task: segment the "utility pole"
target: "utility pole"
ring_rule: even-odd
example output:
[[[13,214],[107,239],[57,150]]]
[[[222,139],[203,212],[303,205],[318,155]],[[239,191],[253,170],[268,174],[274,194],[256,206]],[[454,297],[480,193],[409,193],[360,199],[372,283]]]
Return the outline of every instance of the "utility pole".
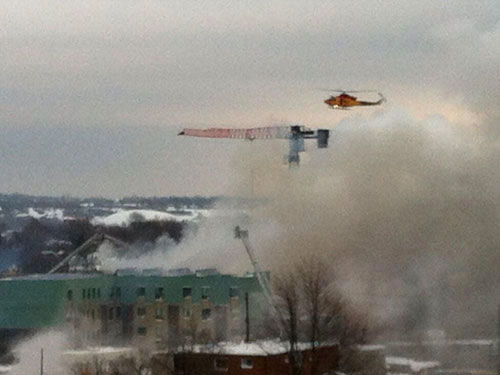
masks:
[[[249,307],[249,295],[247,291],[245,294],[245,306],[246,314],[245,318],[246,330],[246,336],[245,341],[246,343],[250,342],[250,326]]]
[[[497,359],[497,375],[500,375],[500,305],[499,303],[497,314]]]
[[[40,375],[43,375],[44,373],[44,355],[43,348],[41,348],[40,365]]]

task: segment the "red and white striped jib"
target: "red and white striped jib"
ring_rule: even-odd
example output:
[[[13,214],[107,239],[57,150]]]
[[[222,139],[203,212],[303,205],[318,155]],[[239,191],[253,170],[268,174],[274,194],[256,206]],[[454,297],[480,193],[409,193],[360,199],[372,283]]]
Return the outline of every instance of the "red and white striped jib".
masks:
[[[271,127],[249,128],[245,129],[225,128],[194,129],[191,128],[185,129],[179,134],[182,135],[197,137],[220,138],[245,139],[253,140],[254,139],[274,139],[279,138],[284,139],[288,139],[290,135],[290,127],[286,126],[282,126],[278,127]]]

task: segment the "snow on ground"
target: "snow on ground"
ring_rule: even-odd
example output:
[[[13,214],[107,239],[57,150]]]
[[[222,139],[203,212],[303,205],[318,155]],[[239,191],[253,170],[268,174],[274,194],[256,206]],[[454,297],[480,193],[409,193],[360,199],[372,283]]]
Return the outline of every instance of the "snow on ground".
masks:
[[[493,340],[483,339],[472,339],[468,340],[453,340],[455,341],[449,340],[448,339],[447,344],[456,345],[468,345],[485,346],[489,346],[494,345],[494,341]]]
[[[4,366],[0,365],[0,374],[7,374],[11,371],[12,367],[10,366]]]
[[[385,350],[385,346],[383,345],[360,345],[359,348],[362,351],[380,351]]]
[[[85,357],[89,356],[91,357],[97,355],[110,356],[117,355],[115,356],[125,355],[133,353],[134,349],[133,348],[125,347],[119,348],[121,347],[92,347],[87,349],[79,350],[70,350],[63,352],[63,356],[78,357],[80,356]]]
[[[130,210],[118,209],[115,213],[108,216],[97,216],[93,218],[91,222],[95,225],[114,226],[126,226],[135,221],[145,220],[147,221],[156,220],[191,221],[198,219],[201,215],[200,213],[192,212],[188,215],[178,215],[171,213],[161,211],[140,209]]]
[[[40,213],[34,209],[35,208],[29,207],[27,213],[22,213],[15,215],[18,217],[32,217],[36,219],[46,218],[47,219],[53,219],[64,220],[64,214],[62,209],[55,209],[51,208],[46,210],[41,213]]]
[[[413,373],[417,373],[423,370],[434,368],[440,366],[440,363],[436,361],[418,361],[411,359],[400,357],[395,357],[389,356],[385,358],[386,366],[390,369],[391,366],[404,366],[410,368]]]
[[[386,346],[395,347],[400,347],[425,346],[450,346],[454,345],[467,346],[489,346],[494,345],[494,341],[487,339],[469,339],[467,340],[428,340],[420,342],[400,342],[402,341],[386,343]]]

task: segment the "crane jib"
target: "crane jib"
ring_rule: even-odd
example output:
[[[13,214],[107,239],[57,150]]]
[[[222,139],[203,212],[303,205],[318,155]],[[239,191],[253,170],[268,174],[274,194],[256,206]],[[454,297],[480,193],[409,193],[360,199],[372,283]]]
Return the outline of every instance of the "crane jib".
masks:
[[[285,139],[289,140],[289,148],[288,161],[289,165],[298,165],[300,161],[299,153],[305,151],[304,139],[317,139],[317,148],[327,148],[328,144],[330,131],[327,129],[311,129],[301,125],[292,125],[286,126],[267,127],[240,129],[230,128],[219,128],[197,129],[187,128],[178,134],[181,135],[196,137],[236,139],[256,140],[275,139]]]
[[[240,129],[220,128],[198,129],[185,129],[180,133],[181,135],[198,137],[217,138],[247,139],[275,139],[279,138],[284,139],[288,139],[290,134],[290,127],[264,127],[260,128]]]

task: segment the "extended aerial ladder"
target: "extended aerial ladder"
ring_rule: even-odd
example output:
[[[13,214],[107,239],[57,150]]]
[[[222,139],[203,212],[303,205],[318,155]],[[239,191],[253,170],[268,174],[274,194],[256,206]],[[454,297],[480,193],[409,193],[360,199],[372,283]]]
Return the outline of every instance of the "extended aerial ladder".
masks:
[[[181,131],[178,135],[209,138],[221,138],[253,140],[259,140],[280,139],[289,140],[289,145],[288,162],[290,166],[300,164],[300,158],[299,153],[305,151],[305,139],[316,139],[318,148],[328,148],[329,129],[310,129],[301,125],[292,125],[288,126],[264,127],[243,129],[227,128],[192,129],[188,128]]]
[[[238,226],[236,226],[234,231],[236,239],[241,239],[247,253],[254,269],[257,279],[262,289],[264,295],[271,309],[273,317],[278,318],[280,315],[278,308],[276,306],[271,286],[268,277],[261,270],[256,257],[253,249],[249,241],[248,234],[248,230],[243,230]],[[279,319],[276,320],[280,321]]]

